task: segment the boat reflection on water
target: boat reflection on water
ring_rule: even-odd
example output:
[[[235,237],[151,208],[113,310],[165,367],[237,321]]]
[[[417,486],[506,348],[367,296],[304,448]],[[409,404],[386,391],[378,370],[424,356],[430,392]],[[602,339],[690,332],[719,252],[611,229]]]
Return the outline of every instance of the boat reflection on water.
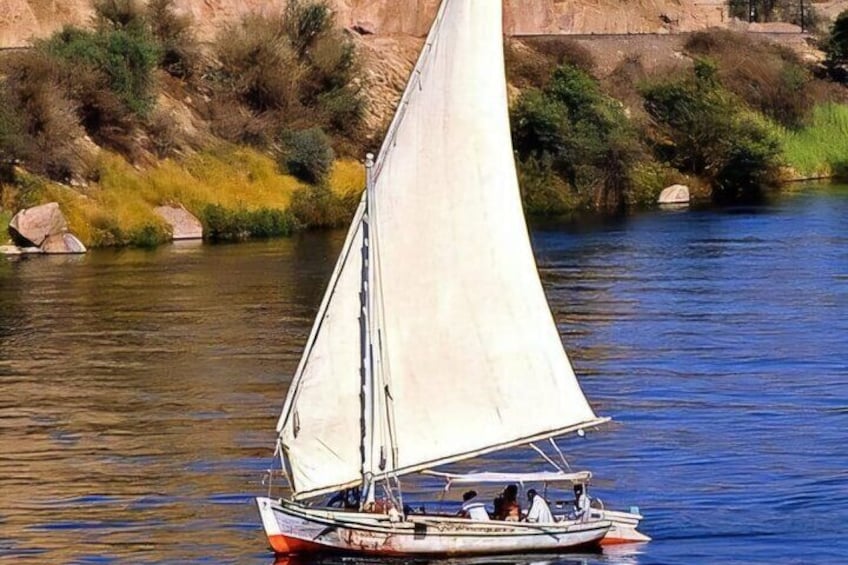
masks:
[[[380,558],[356,557],[337,555],[311,556],[279,556],[270,565],[588,565],[592,563],[608,563],[618,565],[636,565],[640,562],[639,558],[646,543],[634,543],[607,547],[603,550],[553,555],[528,555],[494,556],[440,559]]]

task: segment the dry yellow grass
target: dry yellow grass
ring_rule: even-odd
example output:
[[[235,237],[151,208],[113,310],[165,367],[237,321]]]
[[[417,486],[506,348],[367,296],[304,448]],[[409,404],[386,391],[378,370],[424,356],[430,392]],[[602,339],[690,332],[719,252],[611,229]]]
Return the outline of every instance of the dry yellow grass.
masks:
[[[336,161],[332,170],[328,181],[331,189],[337,196],[346,196],[352,193],[359,193],[364,189],[366,180],[365,175],[365,169],[363,165],[357,161],[350,159]]]
[[[104,152],[98,161],[99,182],[81,193],[63,186],[45,182],[41,190],[42,201],[58,201],[72,230],[86,245],[95,246],[133,243],[139,233],[146,229],[163,235],[167,228],[153,211],[154,207],[167,204],[181,204],[198,217],[206,206],[214,204],[230,210],[287,209],[295,192],[309,187],[293,177],[279,173],[276,162],[270,157],[250,148],[225,145],[194,155],[181,162],[167,159],[151,169],[137,170],[119,156]],[[364,166],[353,160],[340,160],[334,166],[328,181],[333,193],[339,196],[361,191],[365,182]]]

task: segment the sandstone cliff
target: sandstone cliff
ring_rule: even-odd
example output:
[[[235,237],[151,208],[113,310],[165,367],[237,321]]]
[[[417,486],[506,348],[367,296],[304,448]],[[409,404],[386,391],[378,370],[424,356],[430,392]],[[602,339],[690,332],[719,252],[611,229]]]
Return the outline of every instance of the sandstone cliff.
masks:
[[[674,31],[687,31],[725,24],[726,14],[723,0],[563,0],[505,0],[505,25],[508,34],[540,34],[561,33],[584,34],[622,33],[660,33]],[[33,38],[47,35],[66,24],[85,25],[91,18],[91,0],[0,0],[0,47],[24,46]],[[356,27],[372,34],[421,36],[426,33],[440,0],[331,0],[337,12],[339,22],[346,27]],[[286,0],[175,0],[179,10],[193,16],[202,38],[210,39],[223,23],[236,19],[245,13],[254,11],[269,12],[280,11]]]

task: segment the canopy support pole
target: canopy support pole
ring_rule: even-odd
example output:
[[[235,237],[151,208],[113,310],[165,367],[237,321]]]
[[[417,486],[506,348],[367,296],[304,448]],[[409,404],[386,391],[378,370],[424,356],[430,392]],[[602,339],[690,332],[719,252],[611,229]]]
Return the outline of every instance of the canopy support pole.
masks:
[[[534,450],[546,461],[550,464],[558,471],[562,472],[562,469],[551,459],[539,448],[533,443],[530,443],[529,446]]]
[[[548,439],[560,457],[567,470],[571,471],[571,467],[563,453],[560,449],[554,438],[553,437]]]

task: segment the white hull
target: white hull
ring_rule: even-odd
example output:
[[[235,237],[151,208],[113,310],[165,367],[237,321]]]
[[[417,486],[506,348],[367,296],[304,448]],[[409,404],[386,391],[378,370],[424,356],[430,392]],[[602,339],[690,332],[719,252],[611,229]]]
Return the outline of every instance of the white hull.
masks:
[[[591,518],[610,521],[612,525],[602,541],[602,545],[607,545],[648,542],[651,538],[637,531],[637,527],[643,517],[638,514],[620,511],[606,510],[593,510],[591,514]]]
[[[406,521],[393,522],[385,515],[310,508],[294,503],[263,498],[256,498],[265,531],[271,546],[277,554],[295,554],[317,552],[338,552],[377,555],[409,556],[418,555],[437,556],[498,554],[540,552],[558,552],[564,549],[598,546],[611,527],[611,521],[601,520],[580,523],[572,521],[547,524],[495,521],[477,521],[446,516],[409,516]]]

